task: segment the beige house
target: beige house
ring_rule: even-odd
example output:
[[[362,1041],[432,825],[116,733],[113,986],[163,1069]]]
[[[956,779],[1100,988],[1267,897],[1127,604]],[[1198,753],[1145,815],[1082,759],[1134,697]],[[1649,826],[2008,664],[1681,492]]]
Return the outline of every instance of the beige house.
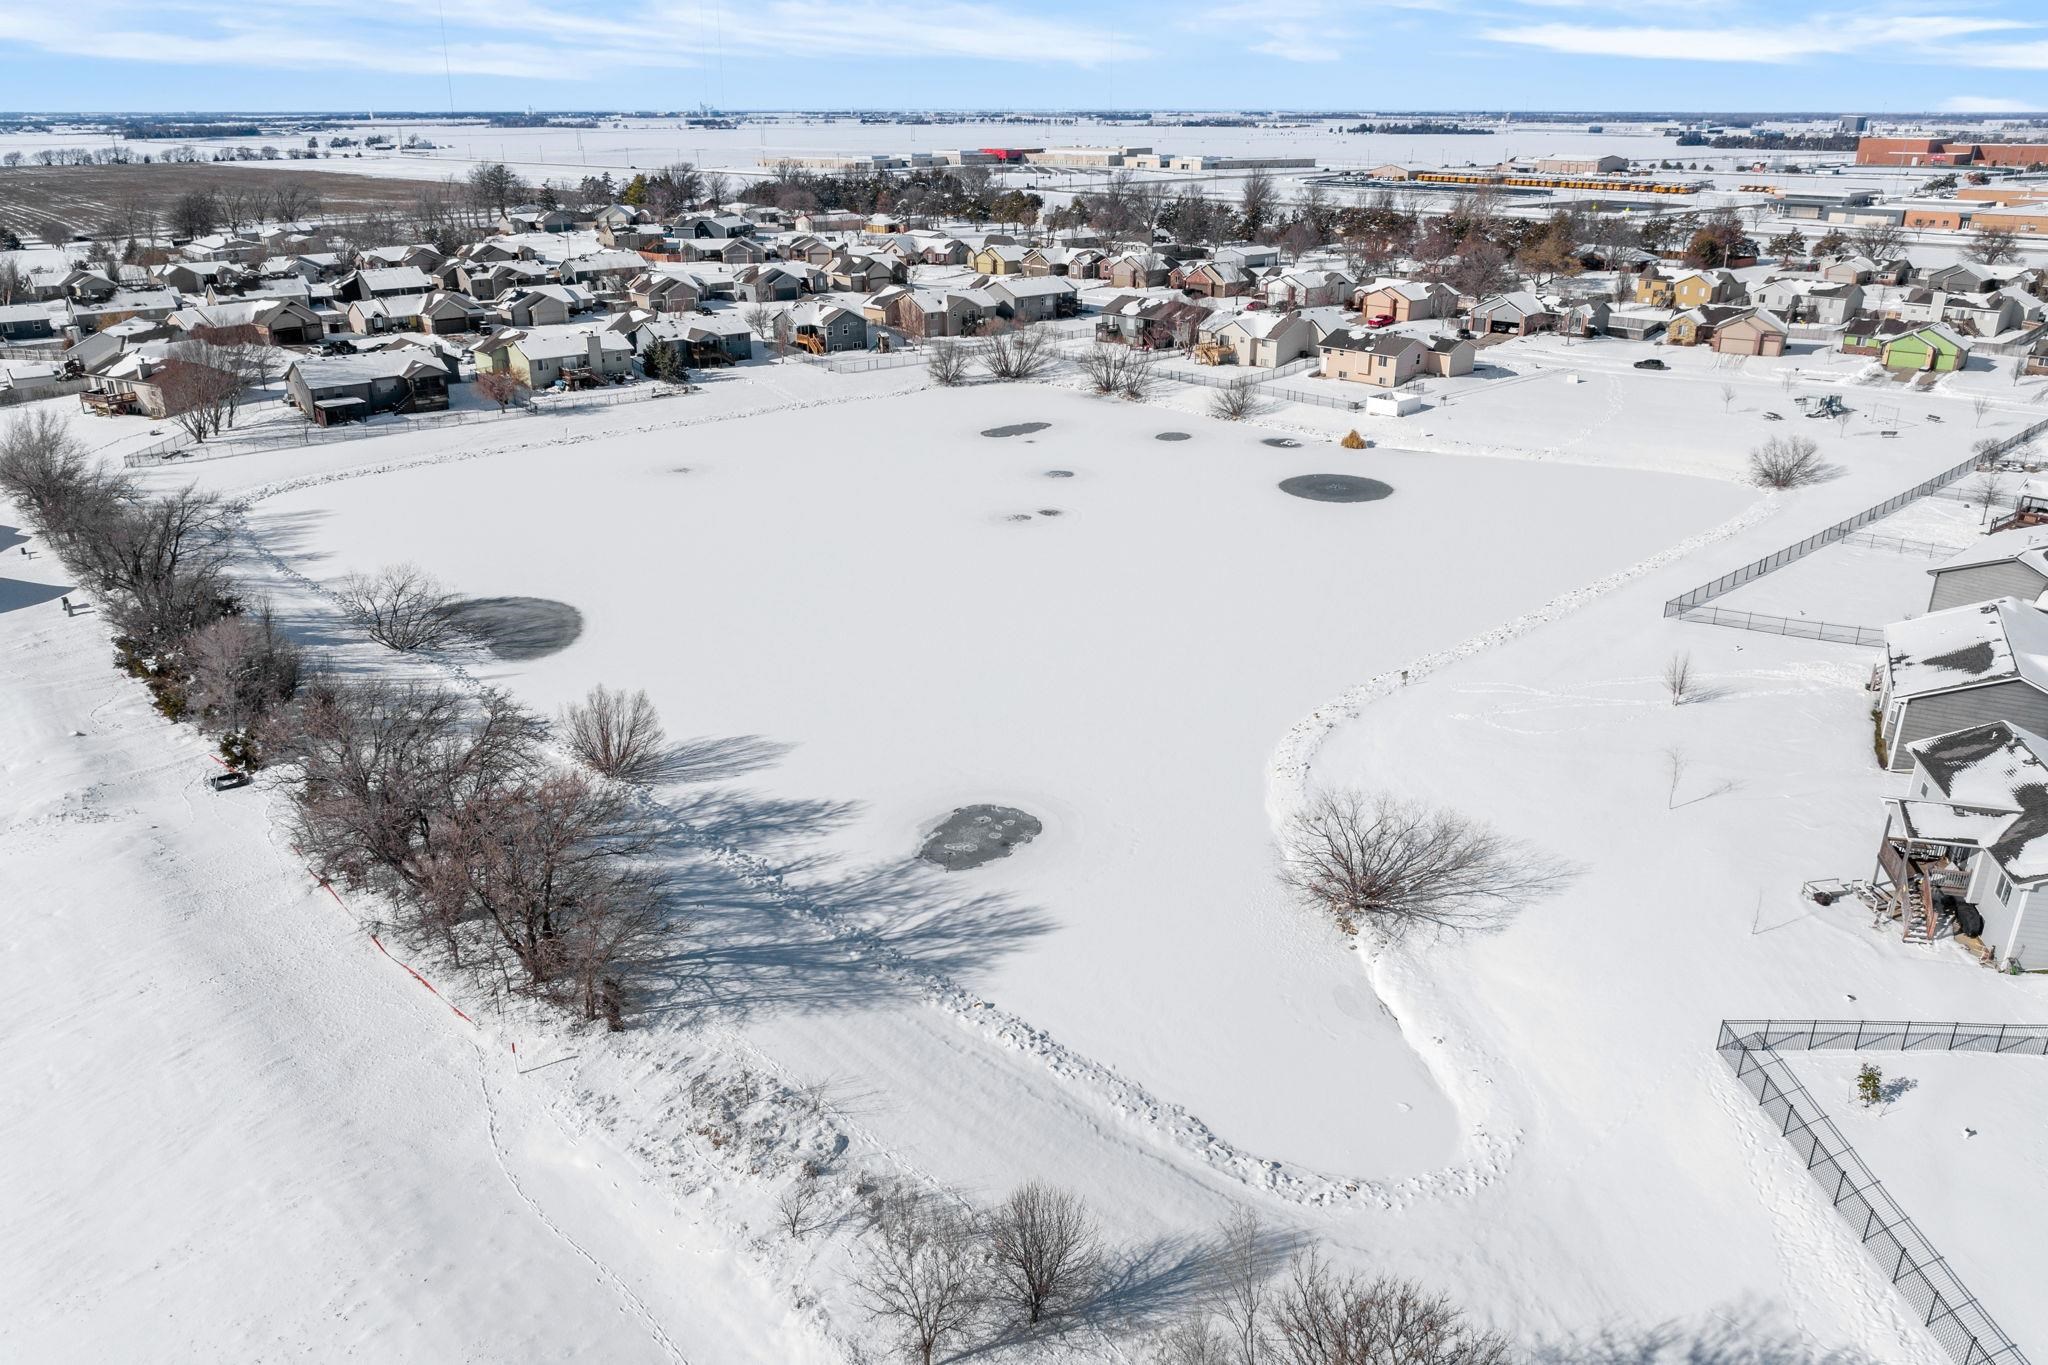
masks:
[[[1259,367],[1278,366],[1317,352],[1318,344],[1314,327],[1296,311],[1278,312],[1263,310],[1238,314],[1206,330],[1208,340],[1231,347],[1239,365]]]
[[[472,348],[479,373],[508,370],[535,391],[548,388],[572,372],[583,371],[608,379],[630,375],[635,355],[630,340],[621,332],[577,326],[503,330]]]
[[[1422,364],[1424,373],[1437,377],[1456,377],[1470,374],[1474,368],[1476,349],[1472,342],[1451,336],[1437,337],[1429,343]]]
[[[1363,328],[1331,332],[1321,346],[1322,377],[1388,388],[1401,386],[1422,372],[1429,348],[1415,338]]]
[[[1753,309],[1714,328],[1709,342],[1715,353],[1745,356],[1774,357],[1783,355],[1790,334],[1784,323],[1768,310]]]
[[[1359,310],[1365,318],[1388,317],[1397,322],[1434,319],[1450,315],[1456,304],[1456,293],[1441,284],[1395,280],[1375,283],[1359,295]]]

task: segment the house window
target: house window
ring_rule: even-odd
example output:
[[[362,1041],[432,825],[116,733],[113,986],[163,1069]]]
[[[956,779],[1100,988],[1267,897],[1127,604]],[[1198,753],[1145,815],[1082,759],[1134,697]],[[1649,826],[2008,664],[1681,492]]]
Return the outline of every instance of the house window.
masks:
[[[1994,889],[1994,894],[2001,904],[2009,904],[2013,884],[2001,873],[1997,878]]]

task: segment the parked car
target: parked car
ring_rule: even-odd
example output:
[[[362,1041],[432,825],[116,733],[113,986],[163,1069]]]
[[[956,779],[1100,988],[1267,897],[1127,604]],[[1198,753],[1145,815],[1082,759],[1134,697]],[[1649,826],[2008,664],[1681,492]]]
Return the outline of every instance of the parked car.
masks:
[[[1382,328],[1393,324],[1395,319],[1392,315],[1384,313],[1370,316],[1365,320],[1368,328]]]
[[[1651,357],[1633,363],[1635,369],[1661,371],[1668,369],[1667,364],[1659,358]]]

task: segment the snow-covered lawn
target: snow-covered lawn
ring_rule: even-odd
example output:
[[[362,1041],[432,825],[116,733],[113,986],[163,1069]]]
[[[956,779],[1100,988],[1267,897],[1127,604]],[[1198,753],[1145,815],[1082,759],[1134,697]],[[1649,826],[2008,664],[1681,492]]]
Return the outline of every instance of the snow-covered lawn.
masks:
[[[24,559],[9,549],[0,598],[0,892],[8,907],[0,966],[0,1356],[11,1361],[453,1360],[828,1361],[834,1358],[718,1227],[588,1125],[549,1085],[572,1050],[528,1036],[524,1057],[508,1050],[517,1030],[472,1030],[395,965],[292,858],[261,789],[213,793],[205,742],[153,714],[140,687],[110,669],[106,635],[96,615],[63,616],[54,596],[71,586],[52,556]]]
[[[690,800],[733,804],[730,837],[792,859],[829,858],[806,878],[829,905],[886,871],[920,940],[953,942],[953,974],[1035,1026],[1193,1110],[1235,1145],[1332,1171],[1399,1177],[1440,1165],[1458,1148],[1452,1112],[1389,1018],[1356,996],[1351,967],[1278,893],[1260,775],[1276,734],[1347,682],[1443,648],[1736,515],[1755,495],[1727,485],[1621,471],[1261,443],[1262,431],[1040,389],[924,393],[862,406],[856,426],[838,409],[777,414],[679,439],[659,435],[321,485],[263,500],[250,520],[320,578],[410,557],[468,594],[555,597],[584,613],[584,637],[553,658],[490,670],[547,710],[599,682],[649,689],[678,733],[756,743],[760,758]],[[1017,806],[1045,822],[1039,840],[1004,861],[970,873],[903,870],[927,832],[952,809],[981,801]],[[1336,506],[1287,497],[1274,486],[1285,475],[1328,471],[1368,473],[1398,490],[1386,501]],[[853,1026],[831,1013],[767,1010],[781,1045]],[[1043,432],[991,439],[983,428],[1047,421]],[[1341,1072],[1367,1084],[1318,1084]]]
[[[1800,880],[1865,872],[1879,819],[1864,681],[1873,652],[1666,621],[1662,600],[1894,493],[1968,453],[1954,425],[1859,441],[1836,481],[1768,499],[1737,482],[1747,420],[1690,376],[1627,370],[1576,386],[1548,368],[1371,433],[1388,447],[1347,453],[1327,440],[1355,417],[1293,406],[1252,427],[1212,422],[1192,389],[1133,406],[1037,385],[910,393],[923,376],[749,366],[691,398],[487,430],[428,431],[161,471],[253,498],[246,582],[350,669],[393,666],[346,630],[307,580],[411,558],[470,594],[555,597],[583,613],[583,635],[559,654],[515,664],[468,655],[464,668],[547,709],[598,682],[650,690],[698,763],[658,797],[676,811],[699,922],[654,1010],[613,1040],[570,1039],[519,1016],[485,1018],[485,1050],[517,1033],[550,1067],[508,1077],[390,963],[335,984],[336,1031],[385,1027],[429,1056],[358,1056],[363,1076],[428,1088],[420,1157],[404,1178],[485,1210],[502,1200],[473,1144],[489,1113],[559,1117],[567,1149],[498,1147],[534,1204],[604,1263],[562,1320],[638,1321],[616,1358],[661,1351],[615,1276],[692,1360],[801,1359],[816,1345],[740,1266],[820,1307],[839,1336],[859,1338],[840,1232],[793,1247],[767,1232],[766,1206],[802,1144],[844,1139],[846,1169],[885,1169],[985,1196],[1036,1175],[1082,1192],[1122,1246],[1185,1257],[1228,1204],[1244,1199],[1347,1264],[1440,1285],[1554,1359],[1938,1359],[1711,1049],[1725,1016],[2031,1017],[2037,988],[1797,899]],[[1457,807],[1577,865],[1571,887],[1493,936],[1358,956],[1277,891],[1271,825],[1312,782],[1387,788]],[[149,788],[95,830],[116,840],[155,820],[174,850],[203,845],[250,940],[264,939],[293,873],[255,817],[218,851],[198,825],[230,798]],[[162,735],[90,650],[54,672],[25,633],[21,674],[48,690],[37,755],[62,752],[64,718],[101,696],[125,696],[124,762],[162,765]],[[975,801],[1016,805],[1045,822],[1036,841],[978,870],[944,875],[909,860],[937,819]],[[753,1085],[820,1086],[811,1115],[750,1098],[764,1152],[713,1151],[700,1132],[695,1078],[743,1070]],[[171,967],[174,978],[289,979],[262,1007],[288,1009],[331,953],[375,956],[341,924],[332,946],[286,936],[283,961]],[[109,892],[178,914],[181,867],[134,841],[64,852],[108,863]],[[207,1132],[205,1106],[151,1111],[142,1079],[113,1071],[96,1125]],[[688,1315],[631,1276],[696,1286],[698,1261],[735,1275],[733,1308],[685,1341]],[[698,1221],[643,1258],[613,1220],[686,1191]],[[1322,505],[1278,493],[1281,477],[1360,473],[1395,486],[1385,501]],[[132,1007],[70,1052],[151,1055],[150,1016]],[[193,1070],[246,1068],[212,1016],[192,1018]],[[299,1059],[269,1108],[351,1094]],[[720,1344],[724,1323],[776,1314],[793,1338],[744,1351]],[[1926,503],[1872,533],[1967,538]],[[41,759],[52,791],[89,807],[104,779]],[[422,1337],[399,1316],[377,1318],[363,1348],[403,1356]],[[1814,607],[1838,620],[1858,582],[1820,563]],[[1674,708],[1658,675],[1684,649],[1706,687]],[[157,1276],[131,1257],[109,1307],[155,1302]],[[33,1000],[87,970],[55,947]],[[389,1288],[339,1250],[324,1277]],[[337,1139],[310,1121],[280,1138],[316,1149]],[[29,1151],[96,1150],[70,1128]],[[1056,1360],[1127,1359],[1077,1339]],[[235,1150],[252,1171],[284,1160],[258,1144]],[[1046,429],[995,440],[981,430],[1034,420]],[[1394,448],[1429,431],[1436,454]]]
[[[2039,1231],[2048,1221],[2048,1069],[2039,1055],[1791,1053],[1784,1058],[1878,1178],[1993,1318],[2024,1351],[2037,1356],[2048,1339],[2048,1307],[2039,1291]],[[1897,1098],[1868,1109],[1855,1100],[1855,1074],[1865,1062],[1877,1065]]]

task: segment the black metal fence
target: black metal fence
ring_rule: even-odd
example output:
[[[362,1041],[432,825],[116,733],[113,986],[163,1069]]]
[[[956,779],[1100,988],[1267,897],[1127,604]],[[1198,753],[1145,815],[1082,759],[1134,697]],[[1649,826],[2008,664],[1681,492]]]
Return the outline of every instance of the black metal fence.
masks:
[[[1888,499],[1786,547],[1665,602],[1663,616],[1690,616],[1692,610],[1742,585],[1780,569],[1905,506],[1955,482],[1977,469],[1981,461],[1994,459],[2048,431],[2048,419],[2000,441],[1996,445]]]
[[[1685,611],[1684,618],[1688,621],[1772,634],[1866,647],[1882,648],[1885,638],[1884,628],[1830,623],[1704,606]]]
[[[1807,1171],[1880,1269],[1956,1365],[2026,1365],[2026,1358],[1877,1179],[1778,1055],[1778,1049],[1837,1051],[1967,1051],[2048,1056],[2048,1025],[1835,1020],[1781,1021],[1733,1020],[1721,1024],[1717,1051],[1806,1166]]]

